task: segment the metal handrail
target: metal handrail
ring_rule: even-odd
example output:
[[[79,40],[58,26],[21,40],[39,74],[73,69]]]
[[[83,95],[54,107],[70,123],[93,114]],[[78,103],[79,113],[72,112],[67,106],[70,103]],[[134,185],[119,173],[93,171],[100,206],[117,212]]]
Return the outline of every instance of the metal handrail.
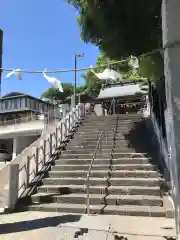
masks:
[[[92,168],[94,161],[96,157],[97,151],[100,145],[101,138],[103,134],[104,130],[101,130],[99,137],[97,141],[96,147],[94,152],[93,157],[91,161],[91,163],[89,167],[89,169],[87,175],[86,181],[87,195],[87,213],[89,216],[90,212],[90,208],[89,210],[90,206],[90,199],[89,194],[90,196],[89,185],[89,181]]]
[[[112,158],[112,156],[114,151],[115,143],[116,132],[116,128],[117,127],[113,128],[113,140],[112,138],[113,142],[111,152],[110,154]]]

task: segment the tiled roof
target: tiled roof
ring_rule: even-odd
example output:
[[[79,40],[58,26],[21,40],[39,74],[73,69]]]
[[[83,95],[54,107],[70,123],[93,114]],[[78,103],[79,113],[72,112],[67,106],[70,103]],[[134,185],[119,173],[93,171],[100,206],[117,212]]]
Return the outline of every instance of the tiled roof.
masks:
[[[134,95],[140,93],[145,93],[145,91],[142,91],[139,84],[131,84],[127,85],[122,85],[106,88],[102,90],[101,88],[101,90],[98,97],[99,99],[106,98],[113,98],[125,96],[129,96]]]

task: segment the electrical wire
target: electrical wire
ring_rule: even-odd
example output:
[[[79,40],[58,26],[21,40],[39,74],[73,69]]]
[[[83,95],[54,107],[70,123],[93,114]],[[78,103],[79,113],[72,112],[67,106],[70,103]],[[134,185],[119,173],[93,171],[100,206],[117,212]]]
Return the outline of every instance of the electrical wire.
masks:
[[[53,70],[49,70],[45,72],[48,73],[65,73],[79,71],[83,71],[105,67],[112,65],[117,64],[128,62],[131,58],[132,57],[129,57],[123,60],[116,61],[109,63],[103,64],[99,66],[91,67],[87,67],[75,69],[67,69]],[[31,70],[21,69],[17,71],[20,73],[28,73],[37,74],[41,74],[45,71],[43,70]],[[139,59],[144,57],[149,56],[157,52],[161,52],[163,49],[156,49],[152,51],[151,52],[145,53],[141,55],[138,57]],[[13,71],[15,69],[1,68],[0,67],[0,71],[9,72]]]

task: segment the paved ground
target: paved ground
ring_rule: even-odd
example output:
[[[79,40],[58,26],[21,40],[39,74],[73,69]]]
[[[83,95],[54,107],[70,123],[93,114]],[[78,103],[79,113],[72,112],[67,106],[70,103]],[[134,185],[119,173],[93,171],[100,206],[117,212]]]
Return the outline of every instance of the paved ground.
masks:
[[[89,240],[120,240],[127,239],[120,236],[127,237],[128,240],[172,240],[175,235],[174,220],[170,219],[158,218],[138,217],[118,216],[105,216],[101,215],[95,216],[78,215],[54,213],[38,212],[21,212],[23,213],[5,214],[0,214],[0,240],[30,240],[34,239],[43,240],[72,240],[75,233],[80,227],[89,228],[89,232],[76,239]],[[109,235],[107,231],[110,231]]]

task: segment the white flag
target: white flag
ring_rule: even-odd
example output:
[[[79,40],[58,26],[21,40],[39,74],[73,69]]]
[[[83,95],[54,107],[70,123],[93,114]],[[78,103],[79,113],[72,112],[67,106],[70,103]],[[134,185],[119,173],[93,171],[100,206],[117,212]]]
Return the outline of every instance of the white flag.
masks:
[[[91,67],[91,71],[96,75],[98,79],[102,80],[106,80],[110,79],[115,80],[120,79],[120,80],[122,79],[122,75],[114,70],[112,70],[108,68],[107,68],[101,73],[97,73],[93,71],[92,66]]]
[[[63,88],[61,82],[58,80],[56,78],[47,76],[45,73],[47,69],[45,69],[43,73],[44,77],[46,78],[48,82],[52,84],[53,87],[59,89],[60,92],[63,92]]]
[[[5,79],[10,77],[14,75],[15,76],[19,79],[17,80],[22,80],[22,78],[20,74],[20,69],[14,69],[14,70],[7,74],[5,78]]]
[[[137,57],[135,57],[131,56],[131,58],[129,62],[129,65],[135,69],[137,69],[141,66],[139,66],[139,61]]]

